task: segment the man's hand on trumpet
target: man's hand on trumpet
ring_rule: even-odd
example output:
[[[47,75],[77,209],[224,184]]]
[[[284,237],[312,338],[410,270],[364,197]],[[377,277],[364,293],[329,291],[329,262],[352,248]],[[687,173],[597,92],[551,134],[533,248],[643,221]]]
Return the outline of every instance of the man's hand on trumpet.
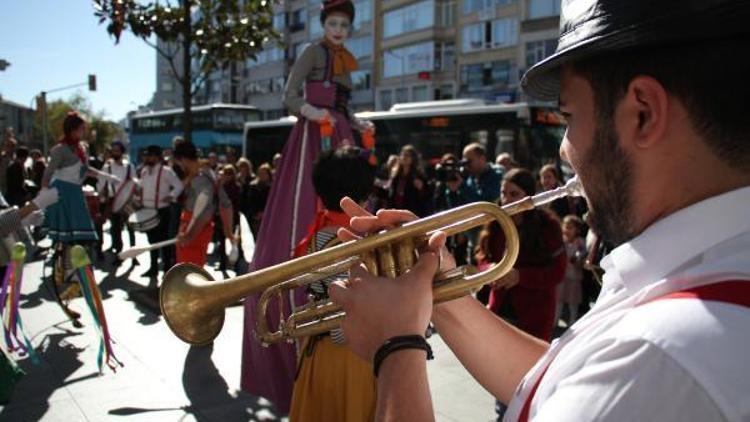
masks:
[[[348,346],[365,360],[372,361],[377,349],[387,340],[395,336],[412,335],[423,335],[431,318],[433,305],[432,280],[441,262],[443,269],[455,267],[455,262],[445,248],[445,235],[437,232],[429,239],[427,249],[421,253],[419,259],[412,269],[405,274],[394,279],[373,276],[361,265],[352,267],[348,281],[334,282],[329,289],[330,298],[344,308],[346,316],[342,324]],[[351,226],[354,231],[362,234],[375,233],[383,229],[392,228],[402,223],[418,219],[415,215],[408,211],[396,210],[381,210],[375,217],[348,198],[344,198],[341,203],[343,209],[351,218]],[[341,240],[346,241],[361,237],[347,229],[340,229],[338,235]],[[442,259],[437,258],[442,253]]]

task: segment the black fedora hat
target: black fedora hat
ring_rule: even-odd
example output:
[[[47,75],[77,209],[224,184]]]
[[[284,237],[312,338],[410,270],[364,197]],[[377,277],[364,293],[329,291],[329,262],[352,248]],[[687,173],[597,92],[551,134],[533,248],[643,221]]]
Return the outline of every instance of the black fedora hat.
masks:
[[[750,0],[562,0],[559,43],[555,53],[531,67],[523,76],[521,83],[524,93],[542,100],[557,100],[559,93],[559,71],[562,64],[596,55],[639,47],[650,47],[688,44],[750,35]]]

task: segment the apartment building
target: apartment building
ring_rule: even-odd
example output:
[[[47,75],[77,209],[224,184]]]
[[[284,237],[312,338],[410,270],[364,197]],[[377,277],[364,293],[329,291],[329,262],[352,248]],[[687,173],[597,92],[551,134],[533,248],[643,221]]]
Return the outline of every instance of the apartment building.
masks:
[[[360,69],[352,74],[354,86],[351,103],[353,110],[384,110],[397,103],[459,98],[477,98],[492,102],[509,102],[525,100],[519,88],[519,78],[527,68],[552,53],[556,48],[561,0],[355,0],[356,14],[354,30],[346,45],[359,61]],[[282,35],[283,45],[270,43],[256,56],[210,76],[204,88],[195,98],[196,103],[225,102],[251,104],[263,110],[265,119],[275,119],[287,114],[281,100],[282,91],[290,70],[297,56],[307,43],[321,39],[320,0],[284,0],[275,5],[273,25]],[[166,104],[179,107],[180,93],[167,90],[177,86],[164,78],[169,72],[163,60],[157,60],[157,92],[154,99],[154,107],[167,108]]]

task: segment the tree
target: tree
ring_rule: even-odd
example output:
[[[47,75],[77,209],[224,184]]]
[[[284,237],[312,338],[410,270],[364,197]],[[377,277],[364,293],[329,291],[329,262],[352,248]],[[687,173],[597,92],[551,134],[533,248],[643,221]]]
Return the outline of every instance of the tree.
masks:
[[[273,28],[272,4],[270,0],[170,0],[154,3],[144,3],[138,0],[92,0],[100,24],[107,22],[107,31],[118,43],[122,31],[127,29],[155,49],[169,64],[175,78],[181,86],[184,110],[183,127],[185,138],[190,140],[192,128],[192,99],[213,71],[226,69],[232,62],[244,61],[249,58],[255,59],[257,54],[268,42],[280,42],[280,36]],[[168,44],[166,46],[153,42],[152,34]]]
[[[124,133],[122,129],[117,123],[105,119],[103,111],[94,112],[88,99],[77,92],[66,100],[60,99],[51,102],[47,104],[47,133],[51,135],[47,142],[56,143],[63,135],[63,131],[62,127],[64,118],[69,111],[74,110],[84,115],[88,122],[87,128],[87,132],[84,136],[84,140],[87,141],[94,151],[100,153],[115,140],[124,138]],[[40,115],[36,120],[34,129],[37,134],[41,138],[42,129]]]

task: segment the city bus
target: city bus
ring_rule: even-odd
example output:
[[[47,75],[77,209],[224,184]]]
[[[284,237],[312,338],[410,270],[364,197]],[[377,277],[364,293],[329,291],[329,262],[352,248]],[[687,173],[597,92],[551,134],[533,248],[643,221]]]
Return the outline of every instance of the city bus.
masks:
[[[485,146],[490,160],[500,153],[507,152],[524,167],[535,169],[548,162],[559,162],[558,150],[565,128],[563,120],[554,107],[530,105],[526,103],[496,104],[487,104],[482,100],[460,99],[450,100],[396,104],[387,111],[356,113],[357,118],[373,121],[376,128],[376,152],[381,162],[391,154],[398,154],[401,147],[408,144],[415,146],[427,164],[435,164],[443,154],[452,153],[460,158],[463,147],[472,142],[478,142]],[[263,162],[270,162],[275,153],[280,153],[297,118],[292,116],[272,121],[249,122],[245,124],[243,154],[257,165]]]
[[[192,111],[193,123],[192,140],[196,147],[204,151],[212,150],[218,152],[225,151],[227,147],[231,147],[240,152],[243,147],[243,128],[246,122],[252,122],[260,120],[261,112],[255,107],[247,105],[215,103],[215,104],[193,106]],[[129,146],[131,159],[136,161],[139,153],[143,151],[148,145],[157,145],[163,148],[171,148],[172,140],[175,136],[183,134],[182,125],[183,108],[135,114],[130,119]]]

